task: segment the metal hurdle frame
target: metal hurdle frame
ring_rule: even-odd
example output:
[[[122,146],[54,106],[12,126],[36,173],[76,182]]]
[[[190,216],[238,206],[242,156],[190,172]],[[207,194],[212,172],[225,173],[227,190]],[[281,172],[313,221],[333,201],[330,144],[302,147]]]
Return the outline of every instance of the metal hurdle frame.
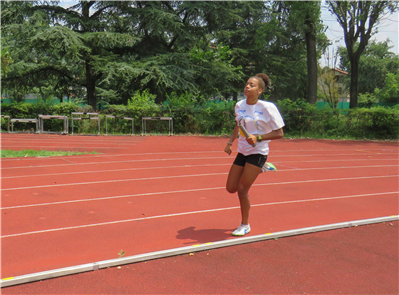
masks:
[[[10,116],[5,115],[1,115],[1,118],[3,118],[7,119],[7,131],[10,132]]]
[[[67,116],[59,115],[39,115],[39,121],[40,133],[53,133],[68,134],[69,132],[69,120]],[[64,130],[60,132],[52,131],[44,131],[44,120],[46,119],[59,119],[64,120]]]
[[[165,120],[169,121],[169,136],[172,135],[173,135],[173,118],[171,117],[142,117],[142,135],[146,135],[146,122],[149,120]]]
[[[130,120],[132,121],[132,135],[134,135],[134,119],[130,117],[123,117],[110,115],[106,115],[105,117],[106,125],[106,133],[104,134],[108,135],[107,130],[108,132],[107,123],[107,118],[121,119]]]
[[[17,133],[19,132],[14,132],[14,123],[22,122],[27,123],[35,123],[36,127],[36,129],[35,133],[39,133],[38,132],[40,126],[38,125],[40,124],[38,119],[32,118],[11,118],[11,133]]]
[[[98,122],[98,134],[96,135],[100,135],[100,118],[98,113],[90,112],[87,113],[83,112],[72,112],[71,115],[72,135],[74,134],[74,123],[73,125],[74,120],[97,120]],[[90,117],[80,117],[74,118],[74,115],[87,115]],[[97,117],[94,117],[95,116]]]

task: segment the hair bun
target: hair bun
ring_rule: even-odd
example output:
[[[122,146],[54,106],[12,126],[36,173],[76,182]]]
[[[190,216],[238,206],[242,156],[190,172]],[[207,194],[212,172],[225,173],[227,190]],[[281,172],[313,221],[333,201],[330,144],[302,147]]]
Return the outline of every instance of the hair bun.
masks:
[[[255,77],[257,77],[261,78],[264,82],[265,83],[265,87],[268,87],[270,84],[270,80],[268,76],[269,75],[267,75],[263,73],[259,73],[255,75],[257,76]]]

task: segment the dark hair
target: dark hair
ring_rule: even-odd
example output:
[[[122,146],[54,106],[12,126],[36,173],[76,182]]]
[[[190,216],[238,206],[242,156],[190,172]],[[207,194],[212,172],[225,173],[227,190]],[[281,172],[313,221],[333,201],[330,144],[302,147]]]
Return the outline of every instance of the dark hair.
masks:
[[[258,73],[252,78],[256,78],[259,82],[259,86],[263,91],[270,85],[270,81],[269,77],[266,74],[262,73]]]

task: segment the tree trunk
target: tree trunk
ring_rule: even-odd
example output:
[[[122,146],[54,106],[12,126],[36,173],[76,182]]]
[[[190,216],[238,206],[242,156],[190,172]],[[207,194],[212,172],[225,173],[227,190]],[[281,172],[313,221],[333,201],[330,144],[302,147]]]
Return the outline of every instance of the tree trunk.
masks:
[[[91,60],[90,53],[86,58],[85,62],[86,64],[86,85],[88,105],[92,107],[93,111],[96,111],[97,107],[97,100],[95,91],[97,86],[95,85],[96,81],[94,70],[91,64],[90,65]],[[82,23],[83,32],[93,32],[91,25],[90,20],[90,10],[91,6],[96,2],[92,1],[81,1],[82,7],[82,15],[83,25]],[[94,49],[91,54],[95,55],[96,53]]]
[[[90,64],[89,60],[86,60],[86,83],[87,97],[88,103],[92,108],[94,112],[97,108],[97,100],[95,90],[95,83],[96,81],[92,72],[92,67]]]
[[[317,101],[317,67],[316,44],[316,40],[315,27],[313,23],[309,21],[307,16],[307,20],[305,22],[308,27],[308,31],[305,35],[307,51],[307,66],[308,74],[307,97],[307,101],[312,104],[315,104]]]
[[[156,94],[155,103],[160,104],[162,104],[166,99],[165,100],[165,95],[159,91],[156,91]]]
[[[352,55],[350,62],[351,73],[350,90],[350,106],[349,104],[350,109],[357,108],[358,98],[358,79],[359,71],[358,73],[359,67],[359,58],[353,57]]]

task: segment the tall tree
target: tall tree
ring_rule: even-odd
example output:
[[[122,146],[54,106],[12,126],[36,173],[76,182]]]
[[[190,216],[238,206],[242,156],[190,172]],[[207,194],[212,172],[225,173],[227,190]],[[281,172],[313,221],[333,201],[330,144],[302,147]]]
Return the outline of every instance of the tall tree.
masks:
[[[233,95],[234,100],[237,100],[237,93],[243,91],[244,81],[250,76],[255,75],[257,71],[262,71],[261,62],[264,58],[259,49],[265,46],[267,40],[262,38],[259,33],[263,21],[266,13],[266,8],[264,3],[259,1],[205,1],[201,3],[201,9],[205,26],[210,39],[217,44],[230,47],[233,58],[232,63],[234,66],[242,68],[243,74],[236,82],[234,88],[224,92],[225,96]]]
[[[329,10],[336,18],[338,22],[343,29],[348,58],[350,63],[350,73],[351,77],[350,86],[350,108],[356,108],[357,106],[359,89],[358,88],[359,66],[359,60],[369,41],[373,34],[376,30],[376,26],[383,17],[388,14],[397,11],[398,3],[395,1],[327,1]]]
[[[237,92],[242,92],[244,82],[247,78],[260,72],[266,72],[271,77],[270,100],[276,100],[282,98],[290,98],[294,99],[305,96],[307,84],[305,29],[306,14],[303,10],[304,4],[310,7],[317,8],[317,3],[291,2],[276,1],[272,2],[266,1],[239,1],[217,2],[212,1],[207,4],[213,8],[206,10],[204,19],[210,32],[216,42],[228,45],[234,56],[233,64],[241,67],[244,74],[241,81],[237,81],[234,97],[237,98]],[[308,20],[317,18],[317,10],[308,8]],[[317,74],[315,70],[312,81],[317,82]],[[315,27],[316,35],[320,31]],[[296,12],[298,8],[302,13]],[[313,60],[317,60],[315,54]],[[316,54],[316,49],[312,52]]]
[[[324,28],[320,19],[320,13],[321,9],[319,0],[279,0],[273,2],[271,6],[274,13],[278,13],[279,27],[287,29],[286,36],[290,36],[285,41],[286,45],[280,43],[280,46],[286,46],[290,43],[297,49],[301,48],[304,54],[297,57],[306,61],[306,73],[298,72],[297,75],[302,75],[305,79],[304,83],[305,87],[305,95],[309,103],[315,103],[317,100],[317,62],[322,50],[327,46],[327,39],[324,33]]]
[[[308,102],[314,104],[317,100],[317,65],[316,42],[316,21],[315,16],[318,16],[311,10],[306,12],[304,25],[306,25],[305,33],[305,37],[307,50],[307,65],[308,75],[307,94],[307,98]],[[311,3],[318,4],[318,2],[309,2]],[[319,13],[320,16],[320,7],[318,7]]]
[[[20,15],[15,13],[10,17],[11,21],[2,26],[2,43],[13,49],[15,63],[11,67],[7,82],[12,86],[17,80],[25,83],[30,80],[40,83],[44,80],[55,79],[49,83],[59,85],[57,92],[63,92],[70,88],[74,89],[85,88],[88,102],[95,110],[99,96],[113,102],[126,103],[135,91],[148,89],[157,95],[157,102],[162,102],[168,92],[205,90],[209,92],[231,88],[232,82],[240,77],[239,68],[231,65],[231,57],[227,48],[209,48],[209,38],[205,36],[201,12],[196,2],[168,1],[78,1],[76,5],[66,8],[59,6],[53,2],[39,1],[29,3],[29,7],[25,7],[22,2],[12,3],[22,15],[20,24],[16,21]],[[214,58],[199,58],[194,54],[199,45],[203,51]],[[22,22],[34,24],[36,26],[28,26]],[[42,84],[48,88],[49,80]],[[21,42],[14,42],[18,38]]]
[[[278,4],[284,7],[282,11],[286,18],[287,25],[293,33],[295,32],[301,36],[305,42],[306,46],[307,81],[307,90],[306,95],[308,103],[316,103],[317,99],[317,81],[318,73],[317,62],[322,51],[327,45],[327,39],[324,33],[324,26],[322,25],[320,17],[321,13],[321,3],[316,1],[285,1]]]
[[[394,47],[389,45],[389,40],[378,42],[376,40],[372,40],[366,47],[359,61],[359,77],[358,81],[359,89],[359,94],[373,93],[376,87],[380,89],[384,87],[386,78],[389,73],[395,74],[399,73],[399,56],[390,50]],[[346,47],[339,47],[338,51],[340,58],[340,68],[346,71],[350,71],[350,65],[348,57],[346,53]],[[348,86],[350,81],[348,76]]]
[[[33,7],[34,10],[49,15],[52,20],[51,26],[41,33],[31,37],[31,45],[40,50],[42,54],[53,58],[44,69],[54,72],[54,69],[60,69],[58,76],[60,80],[67,78],[75,85],[86,88],[87,102],[93,109],[97,109],[97,98],[100,81],[104,73],[102,66],[111,62],[117,57],[113,52],[119,48],[131,47],[136,43],[136,39],[129,34],[117,31],[118,21],[124,10],[129,6],[130,2],[110,1],[79,1],[76,5],[66,8],[44,2]]]
[[[203,11],[207,9],[211,3],[204,2],[160,1],[141,1],[134,4],[135,10],[132,9],[128,18],[132,23],[137,22],[135,27],[131,27],[132,34],[138,37],[139,41],[132,52],[127,55],[134,58],[134,68],[145,68],[146,73],[131,80],[133,84],[148,88],[157,95],[157,103],[165,100],[167,94],[172,92],[181,93],[185,91],[199,92],[210,95],[217,95],[231,88],[232,83],[240,77],[239,69],[231,63],[231,58],[228,47],[210,46],[211,40],[207,33],[203,19]]]

